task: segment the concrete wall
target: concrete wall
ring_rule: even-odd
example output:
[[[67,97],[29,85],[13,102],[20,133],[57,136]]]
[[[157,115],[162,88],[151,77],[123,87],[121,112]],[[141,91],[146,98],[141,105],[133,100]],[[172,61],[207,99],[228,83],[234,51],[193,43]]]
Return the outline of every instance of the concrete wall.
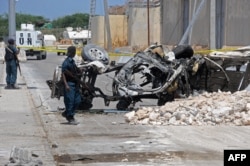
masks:
[[[110,15],[110,24],[111,30],[112,44],[113,48],[117,47],[126,46],[128,45],[127,28],[128,27],[127,22],[127,16],[123,15]]]
[[[189,39],[191,45],[199,45],[207,47],[209,47],[210,41],[210,36],[209,38],[210,32],[210,3],[211,2],[207,1],[206,2],[202,8],[193,26],[193,28],[191,34],[192,34]],[[189,8],[190,7],[189,12],[190,10],[189,16],[189,20],[191,21],[193,17],[193,12],[198,8],[201,1],[202,0],[196,0],[199,3],[196,3],[196,7],[194,6],[195,4],[195,0],[192,0],[190,2]]]
[[[110,21],[110,27],[112,42],[112,47],[114,48],[116,47],[127,46],[128,42],[127,37],[127,16],[123,15],[109,15]],[[107,37],[105,27],[104,16],[95,16],[93,19],[91,29],[92,27],[91,31],[92,39],[91,38],[92,43],[96,44],[102,47],[107,48]]]
[[[160,14],[160,7],[153,7],[149,9],[149,19],[150,25],[148,30],[148,12],[147,8],[137,7],[129,7],[128,14],[128,44],[131,46],[147,46],[148,44],[148,35],[150,35],[149,39],[150,43],[154,43],[156,42],[160,43],[160,25],[161,21]]]
[[[161,0],[161,6],[155,7],[150,7],[150,31],[148,31],[147,8],[146,6],[129,6],[127,13],[127,16],[121,15],[110,15],[111,36],[113,48],[129,45],[130,46],[148,46],[148,34],[150,34],[150,43],[157,42],[167,45],[177,45],[180,41],[188,25],[191,21],[193,16],[194,10],[196,10],[202,0]],[[229,46],[243,46],[250,45],[250,11],[249,13],[250,5],[249,0],[216,0],[216,13],[215,30],[212,32],[215,32],[216,47]],[[210,34],[211,28],[210,21],[210,1],[206,1],[197,18],[190,33],[191,35],[188,39],[191,45],[198,45],[210,48],[210,37],[215,34]],[[106,41],[104,23],[104,16],[97,16],[93,18],[92,29],[92,42],[101,46],[106,47]]]
[[[249,13],[250,5],[249,0],[216,0],[216,23],[215,27],[216,37],[216,46],[245,46],[250,44],[250,11]],[[191,21],[193,13],[195,8],[194,5],[196,1],[196,10],[202,0],[165,0],[161,0],[162,8],[162,26],[161,24],[162,33],[161,31],[162,36],[161,41],[163,44],[172,45],[178,44],[183,35],[185,31],[184,22],[184,8],[187,7],[184,1],[188,1],[189,22]],[[210,45],[210,1],[206,1],[206,2],[196,20],[191,33],[190,42],[191,45],[199,45],[207,47],[211,46]]]
[[[148,46],[148,37],[147,8],[138,8],[134,7],[129,9],[128,16],[124,15],[109,15],[111,32],[112,44],[113,49],[117,47],[121,47],[129,45],[130,46]],[[101,46],[102,47],[107,48],[105,25],[104,24],[104,16],[95,16],[93,19],[91,28],[92,42]],[[161,41],[161,29],[160,27],[161,23],[160,10],[160,6],[156,7],[150,8],[149,14],[150,13],[149,19],[150,17],[150,42],[153,43],[157,42],[160,43]]]
[[[250,5],[249,0],[224,0],[225,2],[225,22],[224,45],[231,46],[241,46],[250,45],[250,11],[249,13]]]
[[[161,6],[162,13],[161,17],[162,21],[161,35],[161,43],[163,44],[170,45],[174,45],[178,43],[181,39],[183,32],[183,8],[183,1],[177,0],[162,0],[161,2],[162,8]]]
[[[163,0],[161,1],[162,5],[162,43],[168,45],[177,45],[180,41],[182,39],[183,35],[185,32],[184,22],[185,21],[189,24],[191,21],[193,17],[193,11],[197,9],[199,5],[200,1],[201,0],[199,0],[195,4],[195,0],[190,0],[188,6],[186,6],[188,11],[187,14],[189,15],[185,17],[184,12],[185,4],[183,0]],[[193,26],[192,31],[190,31],[190,34],[192,34],[189,39],[192,45],[205,45],[209,44],[209,40],[210,20],[210,11],[209,3],[206,3],[203,7],[196,19],[195,23]],[[188,20],[184,20],[184,18],[184,17],[189,19]]]
[[[92,18],[91,35],[91,42],[98,45],[102,47],[104,47],[105,34],[104,17],[102,16],[96,16]]]

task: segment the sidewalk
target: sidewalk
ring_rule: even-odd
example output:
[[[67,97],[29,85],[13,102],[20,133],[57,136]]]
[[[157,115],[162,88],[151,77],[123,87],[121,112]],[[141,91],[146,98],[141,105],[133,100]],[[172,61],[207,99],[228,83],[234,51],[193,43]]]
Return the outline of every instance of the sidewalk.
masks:
[[[0,165],[5,165],[10,166],[9,161],[11,153],[15,155],[19,155],[19,158],[25,160],[30,163],[38,163],[42,160],[43,165],[48,165],[52,166],[55,165],[49,148],[49,144],[46,139],[47,137],[42,125],[38,112],[34,105],[31,97],[27,88],[24,78],[18,74],[17,84],[21,88],[17,90],[9,90],[5,89],[6,84],[5,81],[5,64],[0,63],[0,117]],[[16,150],[20,149],[18,153],[12,151],[16,146]],[[22,153],[27,151],[30,153]],[[16,165],[18,162],[16,160]],[[24,155],[28,154],[28,156]]]

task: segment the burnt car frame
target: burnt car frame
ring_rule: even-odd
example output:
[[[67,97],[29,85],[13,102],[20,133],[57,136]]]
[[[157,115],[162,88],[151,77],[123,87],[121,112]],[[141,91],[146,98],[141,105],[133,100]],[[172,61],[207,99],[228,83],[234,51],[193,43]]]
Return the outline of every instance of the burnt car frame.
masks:
[[[82,58],[85,61],[78,65],[82,72],[79,81],[82,98],[80,109],[86,110],[91,108],[94,98],[100,97],[104,99],[105,106],[109,106],[110,102],[114,101],[118,101],[116,106],[118,110],[125,110],[133,107],[138,102],[145,98],[153,99],[157,99],[157,105],[160,106],[177,98],[182,97],[187,97],[191,95],[195,92],[201,93],[205,91],[209,92],[226,91],[233,92],[246,89],[249,84],[250,76],[250,68],[249,63],[250,55],[248,47],[228,52],[213,52],[205,55],[195,54],[190,46],[186,45],[177,46],[171,51],[165,46],[156,44],[152,45],[143,51],[139,51],[124,63],[117,64],[113,61],[109,63],[109,55],[104,49],[95,45],[91,44],[85,46],[82,51]],[[51,98],[60,98],[63,94],[63,84],[61,80],[60,66],[57,66],[54,72],[53,79],[46,81],[51,90]],[[104,90],[96,86],[97,78],[101,75],[106,75],[112,79],[112,83],[110,89],[112,89],[112,95],[105,94]],[[115,73],[111,75],[107,74]]]

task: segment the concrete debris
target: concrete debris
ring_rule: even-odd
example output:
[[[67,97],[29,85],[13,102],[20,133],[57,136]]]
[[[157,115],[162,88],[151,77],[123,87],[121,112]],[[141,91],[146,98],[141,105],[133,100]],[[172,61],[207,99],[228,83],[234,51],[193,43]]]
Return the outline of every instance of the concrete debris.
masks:
[[[5,166],[42,166],[43,164],[43,162],[41,160],[37,159],[38,155],[30,152],[30,151],[24,148],[19,148],[14,146],[11,151],[10,156],[9,163],[6,163]]]
[[[238,91],[234,93],[228,92],[222,92],[220,91],[211,93],[205,92],[197,96],[193,96],[185,99],[176,99],[175,101],[166,103],[164,106],[158,107],[142,107],[137,110],[132,111],[125,114],[125,121],[131,124],[154,125],[193,125],[201,126],[202,125],[232,125],[243,126],[250,125],[250,91]]]
[[[56,142],[52,144],[51,147],[54,148],[58,148],[58,142],[57,144]]]

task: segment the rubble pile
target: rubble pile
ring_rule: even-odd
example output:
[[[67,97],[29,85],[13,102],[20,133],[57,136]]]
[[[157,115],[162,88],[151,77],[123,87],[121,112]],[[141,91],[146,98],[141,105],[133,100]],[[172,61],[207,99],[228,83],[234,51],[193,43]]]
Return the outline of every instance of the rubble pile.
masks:
[[[250,125],[250,91],[238,91],[234,93],[228,92],[219,92],[210,93],[206,92],[201,94],[184,99],[174,100],[176,101],[166,103],[164,106],[156,107],[142,107],[136,111],[132,111],[125,114],[125,119],[128,123],[132,124],[155,125],[195,125],[199,126],[204,125],[232,125],[243,126]]]

